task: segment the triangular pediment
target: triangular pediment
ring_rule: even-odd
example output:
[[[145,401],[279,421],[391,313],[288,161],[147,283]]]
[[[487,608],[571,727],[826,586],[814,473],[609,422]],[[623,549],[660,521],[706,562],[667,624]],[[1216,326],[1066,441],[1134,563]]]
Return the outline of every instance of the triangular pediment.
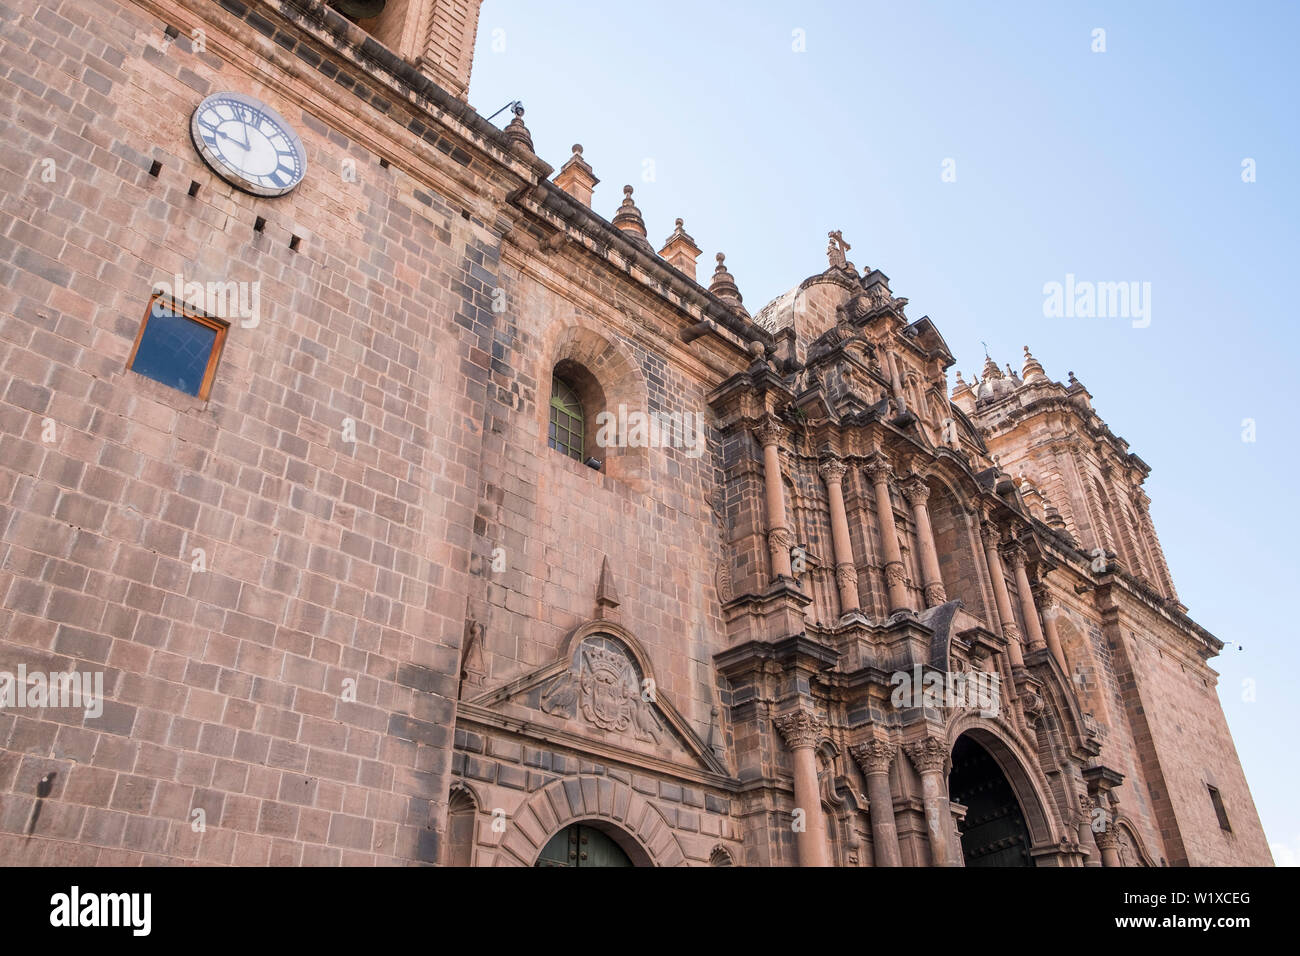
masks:
[[[630,760],[641,757],[683,764],[715,774],[729,775],[726,766],[665,698],[634,639],[618,623],[595,619],[570,633],[559,658],[469,700],[470,705],[552,729],[579,744],[585,740],[625,752]]]

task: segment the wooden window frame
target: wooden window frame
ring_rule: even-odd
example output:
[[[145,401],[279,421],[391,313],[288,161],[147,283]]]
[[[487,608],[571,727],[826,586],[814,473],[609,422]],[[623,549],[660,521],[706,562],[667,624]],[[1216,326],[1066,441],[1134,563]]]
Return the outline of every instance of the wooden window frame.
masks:
[[[215,372],[220,360],[230,325],[228,321],[207,314],[178,301],[175,296],[156,291],[150,297],[126,364],[126,369],[154,381],[158,380],[135,371],[133,367],[144,332],[148,325],[156,300],[162,300],[163,305],[175,314],[214,330],[216,335],[199,389],[196,398],[201,401],[207,401],[215,378]],[[167,387],[174,387],[158,382]]]
[[[553,373],[552,378],[551,400],[548,406],[548,444],[550,448],[580,463],[585,463],[588,455],[586,444],[586,432],[588,425],[586,407],[578,390],[566,379]],[[567,424],[556,423],[554,419],[557,397],[557,383],[567,390],[579,412],[578,417],[561,407],[557,411],[571,421]],[[579,443],[576,449],[577,455],[572,454],[573,445],[559,439],[559,430],[562,428],[566,436],[572,436],[576,433],[569,426],[574,420],[579,424],[580,430],[575,434]],[[557,432],[556,437],[552,438],[549,433],[553,425]]]

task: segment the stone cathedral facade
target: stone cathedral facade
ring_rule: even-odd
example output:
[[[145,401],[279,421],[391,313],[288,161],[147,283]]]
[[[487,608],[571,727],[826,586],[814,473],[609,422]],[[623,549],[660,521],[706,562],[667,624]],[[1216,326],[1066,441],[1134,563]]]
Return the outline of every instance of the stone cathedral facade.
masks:
[[[1019,371],[991,360],[967,383],[932,319],[913,316],[880,269],[855,266],[840,232],[791,269],[814,274],[751,314],[722,254],[706,259],[680,219],[657,251],[630,188],[610,199],[580,146],[556,168],[536,154],[521,109],[502,128],[467,105],[478,0],[3,0],[0,17],[0,861],[35,864],[1104,866],[1270,864],[1269,852],[1215,690],[1219,641],[1189,618],[1175,590],[1141,488],[1149,467],[1101,420],[1083,383],[1053,379],[1026,348]],[[86,676],[86,699],[56,698],[57,675]]]

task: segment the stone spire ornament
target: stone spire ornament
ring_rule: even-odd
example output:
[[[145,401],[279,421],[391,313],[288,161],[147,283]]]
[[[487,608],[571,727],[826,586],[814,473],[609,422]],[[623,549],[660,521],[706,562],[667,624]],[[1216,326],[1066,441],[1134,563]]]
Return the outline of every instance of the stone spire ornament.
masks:
[[[571,157],[565,162],[554,179],[554,183],[579,202],[590,207],[594,188],[600,181],[595,175],[591,167],[583,157],[583,148],[581,144],[573,144]]]
[[[1024,348],[1024,360],[1022,368],[1021,377],[1026,384],[1046,380],[1046,376],[1043,367],[1032,354],[1026,344]]]
[[[701,252],[691,236],[684,231],[683,219],[677,218],[675,222],[675,228],[658,254],[668,263],[681,271],[693,280],[696,280],[696,261]]]
[[[530,153],[535,153],[533,142],[529,131],[523,122],[524,110],[522,104],[514,107],[514,117],[503,131],[505,135],[512,143],[520,145]]]
[[[983,377],[985,381],[992,379],[1001,379],[1004,377],[1002,372],[998,367],[995,361],[986,353],[986,361],[983,368]]]
[[[624,185],[624,198],[612,221],[613,225],[628,234],[630,238],[648,246],[647,231],[642,215],[632,198],[633,189],[632,185]]]
[[[596,592],[596,617],[602,619],[608,619],[621,606],[607,557],[603,556]]]
[[[725,266],[725,254],[719,251],[716,255],[717,264],[709,285],[709,291],[716,296],[734,307],[743,309],[742,304],[743,300],[733,276],[728,272]]]

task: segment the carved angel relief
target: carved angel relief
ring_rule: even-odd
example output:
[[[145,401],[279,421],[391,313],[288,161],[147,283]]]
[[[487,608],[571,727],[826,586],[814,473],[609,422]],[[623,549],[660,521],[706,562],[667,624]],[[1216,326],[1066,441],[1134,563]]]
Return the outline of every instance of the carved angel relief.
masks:
[[[664,734],[652,704],[653,688],[643,689],[636,666],[617,642],[605,637],[593,636],[583,641],[576,655],[576,664],[557,678],[541,693],[540,707],[546,713],[567,718],[580,714],[583,719],[601,729],[615,733],[632,733],[639,739],[658,743]]]

